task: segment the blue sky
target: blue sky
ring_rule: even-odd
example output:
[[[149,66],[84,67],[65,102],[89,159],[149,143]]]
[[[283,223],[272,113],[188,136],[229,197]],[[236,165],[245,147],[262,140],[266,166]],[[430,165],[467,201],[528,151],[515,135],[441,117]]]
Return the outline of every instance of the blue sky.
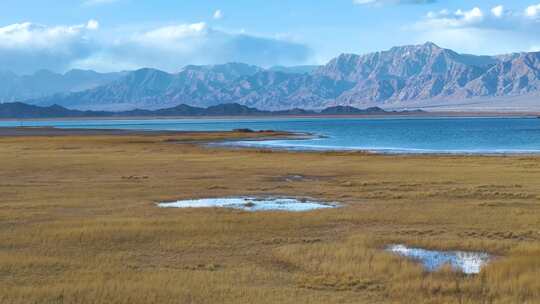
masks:
[[[177,71],[187,64],[207,64],[238,61],[265,66],[278,65],[321,64],[342,53],[364,53],[382,50],[398,45],[415,44],[431,41],[460,52],[479,54],[498,54],[511,52],[540,50],[540,0],[493,1],[489,0],[276,0],[212,0],[10,0],[1,0],[0,5],[0,67],[20,73],[30,73],[39,69],[63,71],[73,68],[85,68],[103,71],[115,71],[149,66],[169,71]]]

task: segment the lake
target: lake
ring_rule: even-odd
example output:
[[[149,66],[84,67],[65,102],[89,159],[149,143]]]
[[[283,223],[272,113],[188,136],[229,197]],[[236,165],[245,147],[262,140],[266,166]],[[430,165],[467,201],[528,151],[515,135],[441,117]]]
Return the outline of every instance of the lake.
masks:
[[[297,140],[244,141],[233,144],[243,146],[252,146],[283,149],[308,150],[363,150],[384,153],[439,153],[462,154],[540,154],[540,119],[511,117],[507,118],[444,118],[436,117],[409,118],[394,118],[242,118],[220,119],[171,119],[111,120],[107,119],[85,120],[0,121],[0,126],[52,126],[60,128],[87,128],[200,131],[230,130],[240,128],[248,128],[256,130],[279,130],[310,133],[318,136],[311,139]]]

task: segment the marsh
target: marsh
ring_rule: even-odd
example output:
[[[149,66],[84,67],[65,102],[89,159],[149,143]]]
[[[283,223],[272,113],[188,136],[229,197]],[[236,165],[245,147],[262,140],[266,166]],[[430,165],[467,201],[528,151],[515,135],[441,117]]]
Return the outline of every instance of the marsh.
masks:
[[[274,134],[219,132],[96,134],[65,133],[35,136],[35,130],[26,130],[26,135],[0,137],[0,169],[4,178],[0,179],[1,202],[0,215],[0,302],[5,303],[215,303],[419,303],[478,303],[488,299],[493,303],[536,302],[540,297],[540,226],[540,159],[536,156],[376,155],[352,152],[296,152],[254,149],[235,149],[213,148],[199,144],[214,140],[269,136]],[[233,197],[240,194],[250,197],[265,197],[278,194],[287,197],[308,197],[320,202],[339,202],[343,206],[302,212],[246,212],[225,208],[158,209],[155,202],[169,202],[184,198],[206,198]],[[469,276],[444,268],[428,273],[421,264],[384,251],[388,244],[400,244],[428,250],[487,252],[498,257],[483,267],[479,275]],[[308,177],[291,182],[282,177],[292,175]]]

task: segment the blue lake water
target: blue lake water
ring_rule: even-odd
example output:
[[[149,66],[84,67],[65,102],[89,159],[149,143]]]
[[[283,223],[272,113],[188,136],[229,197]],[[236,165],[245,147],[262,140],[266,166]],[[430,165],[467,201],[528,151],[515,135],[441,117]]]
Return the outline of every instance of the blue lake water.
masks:
[[[505,153],[509,154],[530,153],[540,153],[540,119],[534,118],[368,118],[256,118],[252,119],[156,119],[134,120],[60,120],[38,121],[0,121],[0,126],[52,126],[62,128],[79,128],[163,130],[202,131],[229,130],[240,128],[248,128],[256,130],[278,130],[313,133],[322,137],[305,140],[280,140],[234,143],[239,145],[289,149],[312,150],[363,150],[387,153],[423,153],[490,154]]]

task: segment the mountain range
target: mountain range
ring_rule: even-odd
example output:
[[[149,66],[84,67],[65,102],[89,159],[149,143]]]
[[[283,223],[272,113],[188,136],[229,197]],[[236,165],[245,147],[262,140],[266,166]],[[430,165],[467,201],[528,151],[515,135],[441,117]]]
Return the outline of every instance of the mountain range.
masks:
[[[58,76],[50,76],[52,85],[50,89],[28,90],[33,93],[6,93],[5,85],[0,86],[0,100],[11,101],[18,95],[17,100],[40,106],[60,105],[71,109],[122,111],[138,108],[151,110],[172,107],[182,104],[197,107],[207,107],[228,103],[235,103],[264,110],[278,111],[296,108],[309,109],[321,109],[334,106],[377,107],[388,109],[411,108],[426,108],[449,105],[477,105],[481,108],[496,104],[509,108],[518,107],[519,101],[526,100],[529,108],[540,108],[540,52],[520,53],[495,56],[478,56],[458,53],[430,43],[419,45],[395,47],[389,50],[362,55],[343,54],[320,66],[276,67],[267,69],[241,63],[233,63],[205,66],[186,65],[179,73],[169,73],[154,69],[146,68],[130,72],[106,74],[94,73],[92,77],[80,77],[76,82],[60,81]],[[9,77],[3,73],[0,77],[4,83]],[[69,78],[67,73],[62,78]]]

